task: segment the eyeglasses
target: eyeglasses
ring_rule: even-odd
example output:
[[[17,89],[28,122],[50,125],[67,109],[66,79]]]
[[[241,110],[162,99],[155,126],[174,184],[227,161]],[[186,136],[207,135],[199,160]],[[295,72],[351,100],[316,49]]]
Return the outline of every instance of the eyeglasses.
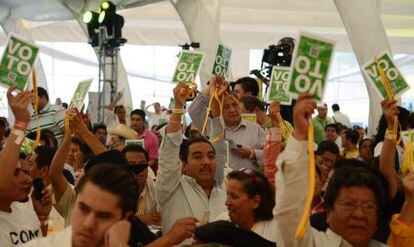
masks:
[[[341,207],[343,211],[349,212],[353,212],[355,211],[357,207],[361,207],[362,210],[367,214],[372,214],[377,212],[378,208],[374,203],[367,203],[357,204],[351,201],[340,201],[337,205]]]

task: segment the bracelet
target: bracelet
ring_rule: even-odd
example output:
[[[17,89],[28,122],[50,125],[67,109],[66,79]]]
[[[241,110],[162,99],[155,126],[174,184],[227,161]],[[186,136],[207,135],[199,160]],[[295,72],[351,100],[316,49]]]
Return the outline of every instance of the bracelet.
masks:
[[[392,131],[387,129],[385,133],[384,139],[385,139],[395,142],[397,141],[397,135],[393,133],[395,132]]]
[[[40,215],[39,217],[38,215],[38,218],[40,222],[41,226],[47,226],[48,224],[48,216],[44,216]]]
[[[25,139],[25,135],[24,131],[14,128],[12,128],[11,131],[11,133],[17,136],[16,141],[15,139],[15,144],[17,145],[21,145],[21,142],[22,144],[24,137]]]
[[[185,113],[185,110],[182,108],[173,108],[172,113],[181,114]]]
[[[14,125],[14,126],[19,128],[22,129],[26,130],[28,126],[28,123],[20,122],[22,121],[16,121]]]

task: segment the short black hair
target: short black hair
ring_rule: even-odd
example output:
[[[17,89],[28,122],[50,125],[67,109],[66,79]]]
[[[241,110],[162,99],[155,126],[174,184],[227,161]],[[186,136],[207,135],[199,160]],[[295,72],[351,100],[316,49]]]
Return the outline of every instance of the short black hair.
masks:
[[[40,138],[45,144],[47,146],[58,147],[58,142],[53,132],[47,129],[42,129],[41,131]],[[26,137],[32,140],[35,140],[36,138],[36,131],[33,131],[26,135]]]
[[[212,148],[215,153],[215,151],[214,146],[206,139],[202,137],[198,137],[200,138],[196,138],[189,140],[183,141],[180,147],[179,156],[181,161],[185,162],[186,163],[188,162],[189,148],[192,144],[196,143],[200,143],[200,142],[204,143],[208,143]]]
[[[38,169],[42,168],[44,166],[50,167],[51,164],[53,159],[56,152],[56,149],[52,147],[48,146],[37,146],[34,151],[37,155],[35,161],[36,165]]]
[[[147,151],[140,145],[134,144],[130,145],[126,145],[122,150],[122,152],[124,155],[128,152],[137,152],[142,153],[146,156],[145,157],[147,163],[149,160],[149,155]]]
[[[48,93],[46,89],[42,87],[37,87],[37,92],[39,99],[42,95],[43,96],[47,99],[48,102],[49,100],[49,98]]]
[[[227,176],[227,180],[233,179],[238,180],[242,184],[243,190],[248,196],[250,199],[256,195],[260,195],[261,201],[257,209],[254,210],[254,217],[256,221],[269,220],[273,218],[273,209],[275,205],[275,201],[274,196],[275,194],[271,185],[267,178],[261,173],[248,169],[243,170],[230,172]]]
[[[332,109],[334,112],[339,111],[340,111],[340,109],[339,105],[335,103],[335,104],[332,105]]]
[[[240,84],[244,91],[247,92],[251,92],[253,96],[258,96],[259,91],[259,87],[257,81],[253,78],[246,76],[248,77],[243,77],[237,80],[234,84],[235,85]]]
[[[107,127],[106,125],[102,123],[97,123],[99,124],[95,124],[93,128],[93,134],[94,134],[100,129],[105,129],[103,130],[107,131]]]
[[[125,157],[120,151],[116,150],[110,150],[99,154],[92,158],[86,163],[84,167],[85,173],[86,173],[94,167],[100,164],[112,164],[120,166],[126,166],[128,162],[127,161]]]
[[[248,112],[252,112],[254,111],[256,107],[261,111],[265,112],[265,108],[263,103],[261,100],[254,96],[243,96],[240,98],[240,102],[242,102],[244,106],[244,107]]]
[[[318,147],[315,153],[317,155],[321,155],[325,152],[330,152],[334,154],[339,155],[339,150],[338,146],[334,143],[329,141],[322,141],[318,146]]]
[[[79,138],[75,137],[73,137],[71,141],[71,143],[77,144],[79,147],[79,149],[82,145],[82,142]]]
[[[356,145],[357,143],[358,145],[359,137],[360,137],[358,131],[354,130],[347,130],[345,133],[345,138],[350,140],[352,144]]]
[[[144,121],[145,121],[146,115],[145,111],[144,111],[140,109],[136,109],[134,110],[130,113],[130,117],[132,117],[134,115],[139,115],[143,120]]]
[[[356,186],[359,187],[367,187],[373,192],[375,196],[378,209],[378,214],[381,214],[385,204],[386,200],[386,196],[384,186],[381,181],[379,177],[369,170],[365,163],[356,160],[352,160],[353,163],[360,162],[359,166],[355,164],[351,165],[344,165],[339,168],[335,170],[334,174],[329,181],[327,189],[325,196],[326,207],[328,210],[333,208],[336,201],[339,195],[341,188],[347,188]],[[347,160],[343,161],[347,163]]]
[[[113,194],[119,197],[118,203],[122,211],[122,217],[124,217],[129,213],[135,214],[137,210],[137,202],[139,197],[137,185],[135,178],[131,172],[124,167],[118,165],[110,164],[103,162],[98,165],[91,168],[81,179],[75,188],[77,194],[81,193],[86,184],[89,182],[108,192]]]
[[[124,108],[126,108],[122,105],[116,105],[114,108],[114,112],[117,113],[119,109]]]
[[[327,124],[325,128],[325,132],[328,128],[334,128],[336,133],[338,134],[339,133],[339,129],[337,124],[335,123],[330,123],[332,124]]]

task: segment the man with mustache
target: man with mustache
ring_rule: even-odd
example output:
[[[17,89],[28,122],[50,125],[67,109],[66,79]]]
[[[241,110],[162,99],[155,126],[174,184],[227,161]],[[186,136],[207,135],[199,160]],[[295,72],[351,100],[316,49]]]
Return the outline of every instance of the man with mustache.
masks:
[[[0,154],[0,246],[15,246],[23,244],[32,239],[46,235],[47,231],[47,217],[49,214],[52,206],[50,196],[46,191],[42,191],[43,195],[42,199],[35,199],[32,192],[32,197],[34,212],[26,202],[30,199],[28,197],[32,188],[32,180],[30,176],[30,169],[28,165],[22,164],[19,162],[20,149],[30,118],[30,114],[28,108],[29,103],[32,101],[33,95],[30,91],[24,91],[19,93],[15,96],[11,95],[15,88],[11,86],[7,92],[7,96],[9,105],[12,110],[16,120],[14,125],[3,149]]]
[[[184,112],[184,106],[186,98],[184,91],[188,90],[188,86],[183,83],[179,83],[174,89],[174,107],[173,112],[165,129],[160,131],[164,136],[160,149],[159,169],[156,184],[156,195],[163,221],[163,233],[166,233],[177,219],[184,217],[191,216],[196,218],[203,224],[216,217],[226,211],[225,205],[226,193],[219,187],[223,178],[224,152],[224,138],[215,138],[223,133],[220,123],[219,114],[219,109],[217,104],[213,105],[212,115],[211,138],[217,141],[211,141],[201,138],[194,139],[182,144],[183,136],[181,125],[181,119]],[[181,244],[191,244],[191,240],[187,240]]]

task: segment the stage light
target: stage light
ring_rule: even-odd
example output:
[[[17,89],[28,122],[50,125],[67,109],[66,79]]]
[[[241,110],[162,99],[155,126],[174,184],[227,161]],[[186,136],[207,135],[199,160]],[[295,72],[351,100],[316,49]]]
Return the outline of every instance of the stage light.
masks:
[[[83,21],[86,25],[87,24],[93,23],[95,26],[98,22],[98,18],[99,14],[95,12],[91,11],[88,11],[84,13],[83,17]]]
[[[104,1],[103,3],[102,1],[101,7],[104,11],[105,10],[109,8],[110,4],[106,1]]]
[[[98,18],[99,23],[103,23],[103,22],[105,19],[106,12],[105,11],[101,11],[99,15],[99,20]]]

